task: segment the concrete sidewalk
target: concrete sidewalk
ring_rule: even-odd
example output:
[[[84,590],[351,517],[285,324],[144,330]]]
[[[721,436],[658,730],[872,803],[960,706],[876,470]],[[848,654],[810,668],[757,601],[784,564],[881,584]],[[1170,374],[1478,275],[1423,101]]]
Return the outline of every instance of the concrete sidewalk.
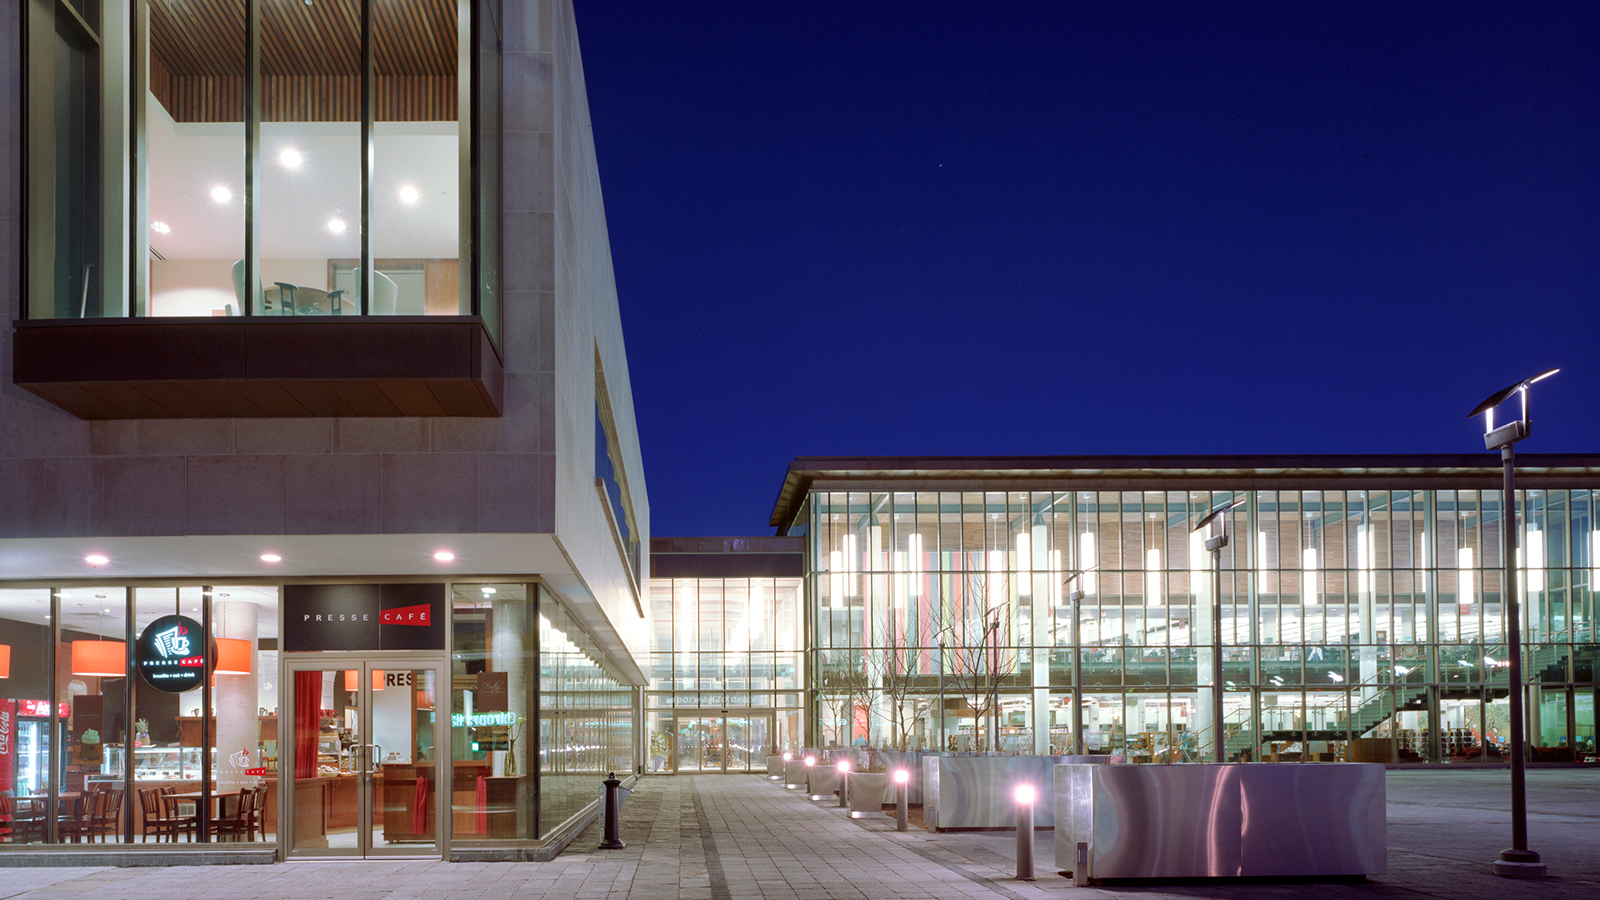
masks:
[[[303,862],[282,865],[145,869],[0,869],[0,900],[146,900],[165,897],[215,900],[407,900],[411,898],[629,900],[897,900],[901,898],[1176,897],[1253,897],[1289,900],[1410,897],[1587,900],[1600,895],[1600,770],[1529,770],[1530,843],[1547,861],[1552,877],[1533,883],[1494,878],[1489,865],[1509,840],[1509,774],[1505,771],[1393,771],[1388,774],[1389,873],[1362,883],[1188,882],[1076,888],[1055,872],[1052,832],[1037,833],[1037,882],[1014,881],[1015,834],[1001,832],[941,834],[895,832],[892,819],[847,820],[834,805],[811,802],[757,776],[656,777],[642,780],[623,811],[624,850],[598,851],[592,827],[555,861],[543,863]]]

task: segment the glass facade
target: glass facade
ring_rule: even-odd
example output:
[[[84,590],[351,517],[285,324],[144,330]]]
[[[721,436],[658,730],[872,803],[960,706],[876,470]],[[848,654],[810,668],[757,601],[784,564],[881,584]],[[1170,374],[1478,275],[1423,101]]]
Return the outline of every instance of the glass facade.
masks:
[[[806,615],[809,725],[819,744],[1044,753],[1099,752],[1147,763],[1207,759],[1213,754],[1212,561],[1192,527],[1212,509],[1243,498],[1227,516],[1230,542],[1220,560],[1224,740],[1228,759],[1467,760],[1496,757],[1507,728],[1500,533],[1505,521],[1499,491],[1409,490],[1159,491],[818,491],[809,493],[796,526],[809,536]],[[1523,491],[1519,541],[1530,743],[1551,760],[1595,750],[1595,585],[1600,559],[1593,490]],[[1074,726],[1073,699],[1081,693],[1082,732]]]
[[[283,840],[285,852],[336,855],[362,847],[404,855],[438,854],[442,847],[536,845],[594,803],[596,787],[609,771],[631,776],[637,769],[634,725],[638,696],[555,598],[534,581],[450,584],[449,664],[441,651],[383,650],[362,657],[346,651],[282,651],[280,637],[315,629],[284,617],[281,594],[298,588],[273,585],[75,585],[52,588],[0,588],[0,777],[0,842],[7,845],[202,844],[242,838],[258,847]],[[164,686],[151,674],[152,640],[177,650],[173,672],[196,660],[190,684]],[[280,834],[279,785],[293,782],[294,835]],[[209,636],[211,678],[201,677],[194,628]],[[372,814],[360,817],[358,783],[364,774],[373,776]],[[451,780],[448,791],[432,781],[440,758]],[[281,751],[279,709],[294,717]],[[449,727],[436,729],[446,688],[448,681]],[[378,586],[318,585],[323,591]],[[447,822],[448,845],[434,825]],[[436,732],[449,746],[439,755]]]
[[[216,838],[243,793],[259,791],[265,799],[252,828],[256,839],[275,840],[277,824],[278,593],[276,587],[255,585],[141,587],[76,585],[57,588],[0,589],[0,709],[18,740],[0,752],[0,795],[11,808],[10,844],[128,843],[167,836],[158,820],[185,803],[183,831],[169,836],[202,843]],[[134,671],[134,644],[166,630],[152,627],[162,620],[183,624],[176,618],[208,628],[217,662],[209,685],[196,675],[187,686],[157,688],[156,680]],[[198,826],[195,799],[169,800],[202,791],[216,797],[203,829]],[[178,626],[166,646],[193,654]]]
[[[762,769],[767,754],[800,748],[803,742],[804,651],[801,612],[803,579],[798,577],[652,578],[650,589],[653,636],[645,716],[649,742],[649,772],[745,772]]]
[[[28,318],[482,315],[494,341],[499,343],[499,45],[497,0],[458,4],[452,0],[327,0],[314,4],[280,4],[254,0],[215,0],[202,4],[137,3],[106,7],[88,2],[79,16],[62,5],[29,4],[30,188]]]

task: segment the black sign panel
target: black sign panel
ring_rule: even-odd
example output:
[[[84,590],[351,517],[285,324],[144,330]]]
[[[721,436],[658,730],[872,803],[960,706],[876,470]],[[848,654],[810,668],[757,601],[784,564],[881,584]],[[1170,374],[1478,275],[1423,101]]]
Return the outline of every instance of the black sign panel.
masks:
[[[284,649],[289,652],[359,650],[444,650],[444,617],[447,609],[445,584],[416,584],[288,585],[284,587],[285,628]]]
[[[140,635],[135,650],[137,669],[149,685],[163,692],[179,693],[202,687],[207,670],[207,642],[201,623],[180,615],[168,615],[154,620]]]

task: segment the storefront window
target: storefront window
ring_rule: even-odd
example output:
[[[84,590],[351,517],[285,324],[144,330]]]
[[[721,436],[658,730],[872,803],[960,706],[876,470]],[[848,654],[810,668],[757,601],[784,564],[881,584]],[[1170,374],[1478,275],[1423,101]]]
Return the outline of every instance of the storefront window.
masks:
[[[58,735],[66,725],[59,708],[53,697],[50,658],[52,628],[50,591],[37,589],[0,590],[0,815],[10,814],[10,844],[37,844],[47,840],[47,823],[52,820],[49,804],[52,750],[60,743],[52,739],[52,721]]]
[[[534,840],[540,836],[536,725],[539,707],[537,624],[540,606],[537,585],[516,583],[456,584],[453,595],[453,626],[451,712],[451,756],[454,762],[452,809],[454,838],[457,842]]]

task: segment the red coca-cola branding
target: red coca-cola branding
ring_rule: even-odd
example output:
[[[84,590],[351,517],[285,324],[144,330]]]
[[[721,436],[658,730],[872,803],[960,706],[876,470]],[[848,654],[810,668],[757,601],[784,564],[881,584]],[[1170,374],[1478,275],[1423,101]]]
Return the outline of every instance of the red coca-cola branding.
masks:
[[[2,700],[0,704],[0,791],[13,791],[15,784],[15,769],[14,742],[16,702],[12,700]]]

